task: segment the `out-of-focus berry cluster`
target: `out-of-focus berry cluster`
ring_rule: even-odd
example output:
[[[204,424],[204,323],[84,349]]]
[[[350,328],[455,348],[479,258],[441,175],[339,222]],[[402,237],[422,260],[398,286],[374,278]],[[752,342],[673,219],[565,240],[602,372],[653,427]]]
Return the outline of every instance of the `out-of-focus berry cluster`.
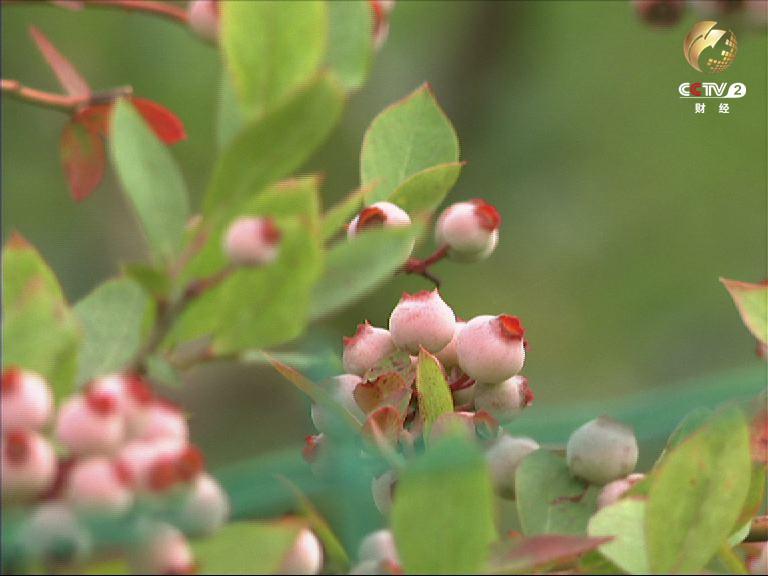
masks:
[[[768,4],[763,0],[633,0],[632,4],[638,17],[649,25],[662,28],[674,26],[680,22],[688,7],[693,8],[696,17],[704,19],[737,18],[744,20],[746,24],[757,26],[764,26],[768,20]]]
[[[119,525],[123,535],[121,549],[136,571],[143,573],[190,573],[196,567],[186,537],[211,536],[226,520],[230,511],[227,496],[217,482],[206,472],[201,452],[190,441],[186,418],[178,408],[155,394],[143,377],[127,374],[108,375],[90,382],[81,392],[65,399],[56,411],[50,387],[41,375],[10,366],[2,374],[2,502],[5,509],[17,507],[30,511],[18,532],[15,551],[19,563],[48,569],[82,562],[103,551],[103,538],[91,528],[95,525]],[[114,553],[114,541],[108,547]]]

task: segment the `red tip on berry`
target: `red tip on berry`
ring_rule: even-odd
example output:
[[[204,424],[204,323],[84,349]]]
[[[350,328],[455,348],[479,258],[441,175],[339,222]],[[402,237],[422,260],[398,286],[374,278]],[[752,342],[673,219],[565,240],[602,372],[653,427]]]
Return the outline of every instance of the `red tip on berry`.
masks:
[[[30,443],[28,434],[24,431],[16,430],[7,433],[5,441],[6,443],[5,451],[7,460],[13,464],[20,465],[24,464],[28,459],[30,451]]]
[[[343,337],[343,345],[346,347],[354,344],[358,340],[360,339],[370,326],[370,324],[367,320],[362,324],[358,324],[356,331],[354,335],[350,337]]]
[[[512,340],[518,340],[523,338],[525,331],[518,317],[504,314],[497,317],[498,324],[502,335],[504,338]]]
[[[1,392],[3,395],[16,393],[20,387],[22,382],[22,371],[16,367],[9,367],[3,371],[1,387]]]
[[[306,437],[304,446],[302,450],[302,456],[305,461],[310,463],[315,461],[318,455],[320,447],[320,435],[314,436],[311,435]]]
[[[117,403],[115,398],[110,394],[93,390],[88,390],[85,395],[87,404],[90,409],[100,415],[104,416],[112,414],[117,411]]]
[[[535,396],[531,388],[530,389],[528,378],[521,376],[522,382],[521,380],[520,391],[523,399],[522,406],[524,407],[528,407],[532,405],[535,398]]]
[[[149,471],[148,480],[149,487],[154,491],[164,491],[175,485],[179,480],[177,472],[176,462],[170,458],[164,457],[154,462]]]
[[[261,229],[262,238],[266,244],[276,244],[280,242],[282,235],[280,230],[271,218],[265,218]]]
[[[437,291],[436,289],[432,291],[425,290],[414,293],[413,294],[405,292],[402,294],[401,301],[420,301],[429,300]]]
[[[192,480],[204,470],[205,462],[201,451],[195,446],[189,445],[179,457],[177,461],[177,473],[178,477],[181,481],[188,482]]]
[[[360,212],[357,224],[357,231],[381,226],[386,222],[386,215],[381,208],[372,206],[364,209]]]
[[[115,476],[118,479],[119,483],[125,487],[132,487],[134,484],[135,478],[129,466],[124,461],[118,460],[113,463],[113,467]]]
[[[475,212],[480,222],[481,227],[491,232],[498,229],[500,227],[502,220],[499,212],[494,206],[481,199],[476,199],[471,201],[475,206]]]
[[[145,379],[138,375],[126,375],[126,384],[129,395],[140,405],[149,405],[154,399],[154,394],[149,384]]]

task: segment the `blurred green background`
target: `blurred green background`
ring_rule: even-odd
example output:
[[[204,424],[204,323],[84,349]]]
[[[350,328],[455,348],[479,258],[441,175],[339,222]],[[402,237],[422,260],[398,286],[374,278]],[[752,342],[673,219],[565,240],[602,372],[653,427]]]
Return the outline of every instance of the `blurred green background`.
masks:
[[[739,39],[739,54],[730,70],[712,79],[746,83],[747,97],[730,101],[730,115],[718,114],[716,100],[709,100],[705,115],[694,115],[694,101],[678,99],[678,84],[705,79],[685,62],[681,48],[687,29],[702,16],[689,9],[680,25],[659,31],[643,23],[626,2],[475,2],[399,2],[392,16],[390,37],[375,62],[368,84],[349,103],[341,126],[305,170],[326,173],[324,197],[327,206],[357,186],[359,149],[365,127],[382,108],[428,80],[458,132],[466,165],[451,200],[482,196],[498,206],[504,219],[500,247],[491,259],[477,265],[439,264],[444,297],[460,316],[506,312],[522,317],[531,345],[525,371],[537,396],[528,417],[585,412],[585,419],[613,401],[644,393],[640,409],[653,413],[669,401],[680,382],[707,376],[713,385],[725,386],[733,371],[745,369],[752,384],[762,371],[753,344],[718,276],[754,281],[766,277],[767,50],[765,28],[739,20],[727,21]],[[79,13],[43,5],[6,5],[2,12],[2,76],[56,91],[56,83],[26,32],[36,24],[81,70],[96,89],[131,84],[138,95],[154,99],[174,110],[184,120],[190,138],[173,149],[197,202],[202,195],[216,155],[214,124],[220,67],[217,52],[175,24],[147,16],[92,8]],[[79,205],[70,200],[56,149],[66,118],[60,113],[2,100],[3,239],[16,229],[36,245],[59,275],[67,296],[74,302],[102,280],[119,272],[119,261],[143,259],[144,247],[137,224],[111,173],[93,196]],[[214,365],[192,372],[185,390],[171,392],[190,411],[193,434],[215,466],[295,444],[312,431],[307,401],[266,367]],[[341,349],[341,337],[365,319],[382,326],[401,293],[426,287],[420,279],[399,277],[347,312],[310,330],[309,345]]]

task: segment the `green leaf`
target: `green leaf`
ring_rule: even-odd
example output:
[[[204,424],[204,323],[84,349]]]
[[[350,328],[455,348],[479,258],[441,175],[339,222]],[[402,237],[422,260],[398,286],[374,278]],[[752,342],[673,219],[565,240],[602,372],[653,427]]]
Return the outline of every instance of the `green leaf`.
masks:
[[[386,199],[411,176],[436,165],[457,162],[459,155],[458,139],[452,125],[435,100],[428,86],[424,85],[402,100],[388,107],[375,118],[366,132],[361,150],[361,180],[363,185],[379,184],[367,199],[369,203]]]
[[[743,414],[737,408],[729,408],[720,413],[702,430],[690,437],[669,454],[653,475],[646,512],[646,534],[650,568],[654,573],[697,573],[710,561],[733,531],[749,489],[751,469],[748,428]]]
[[[354,302],[371,291],[391,275],[406,262],[411,252],[418,233],[418,225],[407,228],[386,228],[371,230],[336,245],[328,253],[325,272],[313,291],[312,312],[312,319],[324,317]]]
[[[185,310],[171,334],[168,342],[177,342],[205,336],[212,336],[214,349],[217,353],[231,353],[253,348],[263,348],[283,343],[300,335],[309,319],[309,306],[314,286],[322,270],[322,254],[319,230],[319,204],[318,195],[319,177],[305,177],[272,185],[241,207],[239,214],[269,216],[274,218],[282,234],[278,259],[273,263],[263,267],[237,269],[230,277],[201,295]]]
[[[367,188],[359,188],[351,193],[327,211],[323,216],[322,229],[323,240],[326,241],[332,238],[343,229],[346,225],[356,214],[360,209],[363,202],[363,198],[367,192]]]
[[[400,207],[410,214],[416,214],[424,212],[432,212],[440,205],[456,182],[464,163],[454,162],[438,165],[421,171],[410,177],[397,187],[388,200]]]
[[[58,400],[72,392],[77,365],[77,356],[81,333],[75,317],[65,299],[57,279],[35,248],[20,236],[15,233],[3,249],[3,305],[2,310],[3,366],[14,365],[37,372],[46,377]]]
[[[224,69],[219,88],[217,127],[217,141],[219,151],[224,151],[239,133],[246,123],[246,115],[238,99],[234,89],[230,75]]]
[[[494,496],[486,464],[478,447],[463,439],[452,438],[434,443],[431,450],[414,461],[399,478],[392,514],[392,528],[405,572],[413,574],[471,574],[481,572],[489,555],[489,546],[496,538],[494,523]]]
[[[173,259],[181,246],[189,213],[187,190],[180,171],[168,149],[156,136],[130,102],[121,100],[115,107],[111,122],[110,137],[112,159],[124,190],[135,208],[153,254],[165,260]]]
[[[518,514],[523,533],[528,536],[543,534],[585,535],[590,516],[595,512],[598,488],[589,486],[571,475],[564,458],[558,456],[546,450],[537,450],[522,461],[515,474],[515,491]]]
[[[142,288],[131,279],[123,278],[103,283],[75,305],[74,310],[83,327],[85,336],[79,360],[77,381],[80,385],[94,378],[122,370],[138,351],[141,346],[143,322],[151,302]]]
[[[644,531],[646,504],[644,500],[629,498],[620,501],[597,512],[589,522],[588,529],[589,535],[594,537],[607,536],[613,537],[612,541],[600,546],[600,552],[617,566],[632,574],[649,574],[649,570]]]
[[[200,566],[202,574],[273,574],[279,572],[281,564],[294,544],[303,524],[291,521],[271,522],[247,522],[243,521],[228,524],[213,536],[193,543],[194,556]]]
[[[422,348],[419,352],[417,368],[416,385],[420,413],[424,418],[426,431],[425,436],[427,436],[430,428],[441,415],[453,412],[453,399],[440,364],[434,356]]]
[[[720,280],[731,295],[745,325],[752,334],[763,344],[768,344],[768,283],[754,284],[721,278]]]
[[[373,26],[374,20],[372,10],[369,2],[357,0],[358,1],[329,2],[329,17],[330,23],[328,53],[327,59],[329,67],[339,79],[347,91],[358,90],[366,80],[373,58]]]
[[[136,282],[149,294],[157,298],[165,298],[171,293],[171,279],[166,271],[158,267],[141,263],[131,263],[122,265],[122,270],[124,274]]]
[[[172,388],[180,388],[182,385],[182,377],[178,370],[173,365],[160,355],[151,355],[146,359],[147,375],[151,381],[165,385]]]
[[[328,33],[328,14],[326,3],[315,1],[296,1],[288,2],[264,1],[260,2],[227,2],[222,4],[221,25],[221,45],[238,94],[246,110],[252,114],[258,114],[270,109],[288,94],[300,86],[306,84],[318,69],[324,58]]]

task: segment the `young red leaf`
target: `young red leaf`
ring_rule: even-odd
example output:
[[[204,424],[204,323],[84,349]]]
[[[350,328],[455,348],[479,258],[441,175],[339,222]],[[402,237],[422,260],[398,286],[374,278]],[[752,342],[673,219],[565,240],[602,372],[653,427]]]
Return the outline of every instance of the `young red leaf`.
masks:
[[[77,116],[65,126],[60,143],[60,156],[70,187],[73,198],[77,201],[81,201],[88,197],[99,184],[103,178],[105,167],[105,152],[103,143],[98,133],[85,124],[77,121]]]
[[[142,98],[132,98],[132,103],[160,139],[165,143],[171,145],[187,138],[184,126],[182,122],[173,112],[153,101]]]
[[[362,433],[364,437],[372,440],[377,443],[381,439],[392,445],[396,444],[403,427],[404,418],[397,409],[391,406],[383,406],[370,414],[363,427]]]
[[[90,87],[71,62],[60,53],[49,40],[45,37],[43,33],[35,27],[30,27],[30,33],[40,51],[61,85],[70,96],[83,97],[89,96],[91,92]]]
[[[504,571],[527,572],[552,564],[558,564],[572,560],[587,552],[597,549],[601,545],[612,539],[608,537],[593,538],[577,536],[555,535],[540,535],[528,538],[519,538],[512,541],[510,547],[502,553],[498,562]]]
[[[74,120],[82,125],[87,126],[90,131],[93,131],[105,137],[108,135],[109,122],[111,114],[112,104],[100,104],[88,106],[77,113]]]
[[[397,394],[409,388],[402,376],[395,372],[391,372],[380,376],[372,381],[364,381],[357,385],[354,391],[354,397],[357,403],[364,412],[368,413],[385,404],[392,404],[391,400],[397,401],[401,395]]]

